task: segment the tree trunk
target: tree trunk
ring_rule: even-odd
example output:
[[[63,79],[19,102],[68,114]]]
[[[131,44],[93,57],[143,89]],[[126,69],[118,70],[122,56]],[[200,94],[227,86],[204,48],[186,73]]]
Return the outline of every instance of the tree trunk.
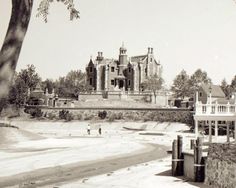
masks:
[[[12,0],[12,9],[10,21],[8,27],[8,28],[0,53],[0,99],[4,98],[8,95],[9,89],[9,85],[10,87],[15,71],[15,70],[21,49],[25,35],[26,34],[31,15],[33,4],[33,0]]]

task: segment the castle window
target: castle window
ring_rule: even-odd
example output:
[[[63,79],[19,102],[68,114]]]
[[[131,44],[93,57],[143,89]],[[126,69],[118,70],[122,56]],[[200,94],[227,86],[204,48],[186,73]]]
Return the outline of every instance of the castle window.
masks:
[[[128,80],[128,86],[131,86],[131,80]]]
[[[115,67],[111,67],[111,72],[114,72],[115,71]]]
[[[202,92],[201,93],[200,91],[199,96],[202,97]]]
[[[91,77],[90,79],[90,85],[94,84],[93,83],[93,79]]]
[[[111,85],[114,85],[114,80],[111,80]]]
[[[90,67],[90,72],[93,72],[93,67]]]

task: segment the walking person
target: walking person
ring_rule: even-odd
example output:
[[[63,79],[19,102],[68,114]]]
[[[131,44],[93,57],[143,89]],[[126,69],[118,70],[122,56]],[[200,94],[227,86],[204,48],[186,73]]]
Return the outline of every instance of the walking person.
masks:
[[[100,136],[102,134],[101,125],[99,125],[99,129],[98,130]]]
[[[88,124],[87,128],[87,132],[89,136],[90,134],[90,124]]]

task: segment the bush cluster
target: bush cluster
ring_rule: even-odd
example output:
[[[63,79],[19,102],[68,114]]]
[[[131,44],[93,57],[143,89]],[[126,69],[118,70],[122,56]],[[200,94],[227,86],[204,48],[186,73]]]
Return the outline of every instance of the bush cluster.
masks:
[[[104,111],[99,111],[98,113],[98,117],[100,117],[100,119],[105,119],[107,115],[107,113],[104,109]]]
[[[38,107],[34,107],[36,108],[30,108],[25,110],[26,113],[30,114],[33,118],[37,118],[42,117],[43,113],[41,109]]]
[[[61,119],[65,119],[63,120],[69,121],[73,120],[73,114],[68,111],[63,109],[64,110],[59,111],[59,118]]]

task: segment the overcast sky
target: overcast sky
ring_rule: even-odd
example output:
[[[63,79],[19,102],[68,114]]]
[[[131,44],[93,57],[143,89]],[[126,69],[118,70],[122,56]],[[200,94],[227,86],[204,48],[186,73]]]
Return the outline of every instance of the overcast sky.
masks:
[[[96,57],[98,51],[102,51],[105,57],[118,59],[119,49],[123,41],[127,49],[128,56],[147,54],[147,47],[153,47],[156,59],[159,59],[163,67],[163,76],[167,85],[170,85],[175,76],[184,68],[191,75],[196,69],[200,68],[206,71],[215,84],[219,84],[224,77],[229,83],[235,74],[236,76],[236,5],[234,0],[74,0],[81,14],[81,19],[73,22],[69,21],[69,14],[65,7],[60,3],[53,3],[50,8],[50,14],[46,25],[41,18],[36,18],[36,11],[40,0],[36,0],[34,5],[33,12],[29,28],[22,49],[17,67],[18,71],[23,68],[28,64],[34,64],[38,72],[43,79],[50,78],[54,79],[65,75],[71,70],[84,69],[91,56]],[[2,44],[9,20],[11,8],[11,1],[7,0],[0,0],[0,44]]]

